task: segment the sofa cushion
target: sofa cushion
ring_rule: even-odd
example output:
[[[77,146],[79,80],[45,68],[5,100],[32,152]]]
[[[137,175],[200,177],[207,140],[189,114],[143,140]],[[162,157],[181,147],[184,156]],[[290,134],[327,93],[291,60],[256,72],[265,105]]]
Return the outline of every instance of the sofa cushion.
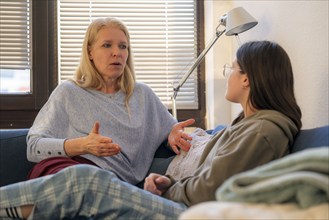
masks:
[[[325,146],[329,146],[329,125],[324,126],[310,129],[302,129],[299,133],[296,138],[291,152],[293,153],[299,151],[309,148],[313,148]]]
[[[8,185],[8,184],[22,181],[26,180],[26,176],[29,171],[35,164],[28,161],[26,155],[26,136],[28,132],[28,129],[15,129],[11,130],[1,130],[0,133],[0,186]]]

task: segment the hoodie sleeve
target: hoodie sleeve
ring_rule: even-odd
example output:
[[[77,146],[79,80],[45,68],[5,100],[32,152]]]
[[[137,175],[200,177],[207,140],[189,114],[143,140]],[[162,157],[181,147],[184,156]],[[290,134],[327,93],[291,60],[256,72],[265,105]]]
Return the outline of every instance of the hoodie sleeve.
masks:
[[[220,185],[227,179],[233,175],[253,168],[266,163],[276,158],[276,151],[263,134],[258,132],[250,132],[247,134],[241,134],[230,141],[225,143],[224,137],[220,139],[215,136],[206,147],[204,155],[207,155],[200,166],[193,175],[176,182],[163,196],[174,201],[185,203],[188,206],[194,205],[201,202],[215,200],[215,192]],[[286,150],[281,151],[285,152]]]

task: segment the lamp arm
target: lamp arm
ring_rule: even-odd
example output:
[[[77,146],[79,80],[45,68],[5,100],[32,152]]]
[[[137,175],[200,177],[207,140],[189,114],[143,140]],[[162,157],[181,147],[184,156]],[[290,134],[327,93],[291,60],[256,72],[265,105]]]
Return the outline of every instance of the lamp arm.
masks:
[[[225,29],[221,31],[216,31],[216,34],[212,40],[207,46],[201,53],[197,58],[189,70],[185,74],[180,81],[177,86],[173,88],[174,91],[172,97],[172,112],[174,117],[177,118],[176,104],[176,100],[177,94],[180,89],[180,88],[186,81],[198,65],[201,63],[205,56],[215,43],[218,39],[226,30]]]

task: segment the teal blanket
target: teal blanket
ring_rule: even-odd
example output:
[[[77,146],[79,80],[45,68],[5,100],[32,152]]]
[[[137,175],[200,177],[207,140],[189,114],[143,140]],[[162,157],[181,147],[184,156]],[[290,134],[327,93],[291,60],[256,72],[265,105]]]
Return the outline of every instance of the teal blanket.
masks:
[[[220,201],[230,201],[273,204],[276,203],[294,203],[298,205],[302,208],[307,208],[311,206],[323,203],[328,203],[329,199],[329,147],[321,147],[319,148],[309,149],[294,153],[282,158],[256,168],[233,176],[226,181],[216,192],[216,198]]]

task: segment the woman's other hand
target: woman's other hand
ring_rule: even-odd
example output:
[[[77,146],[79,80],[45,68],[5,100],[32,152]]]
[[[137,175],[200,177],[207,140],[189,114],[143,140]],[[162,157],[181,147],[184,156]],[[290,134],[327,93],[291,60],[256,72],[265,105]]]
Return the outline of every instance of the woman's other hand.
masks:
[[[120,147],[118,144],[114,143],[113,142],[111,138],[103,136],[99,134],[100,123],[96,121],[90,133],[85,137],[73,139],[69,139],[65,141],[65,143],[64,147],[66,152],[68,156],[75,156],[85,154],[93,154],[93,155],[102,157],[111,156],[118,154],[120,151]]]
[[[168,138],[168,142],[171,147],[176,154],[180,154],[179,148],[186,152],[189,151],[189,150],[191,146],[190,142],[192,139],[192,137],[186,133],[184,132],[184,128],[193,124],[194,124],[195,120],[193,119],[188,119],[188,120],[181,122],[178,123],[174,125],[170,133]]]
[[[99,133],[100,123],[96,122],[88,136],[86,138],[86,153],[92,154],[98,156],[104,156],[102,157],[108,156],[112,156],[119,153],[120,152],[120,148],[118,144],[113,143],[112,139],[108,137],[102,136]]]

